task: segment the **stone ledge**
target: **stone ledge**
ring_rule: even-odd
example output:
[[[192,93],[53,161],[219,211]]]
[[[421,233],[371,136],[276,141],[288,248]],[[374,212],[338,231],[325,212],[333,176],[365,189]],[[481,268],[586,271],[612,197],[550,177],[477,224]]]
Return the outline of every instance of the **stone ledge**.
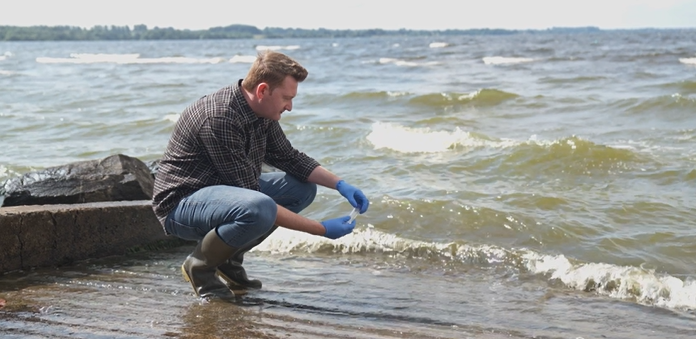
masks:
[[[79,260],[125,254],[134,251],[156,247],[162,248],[167,241],[180,242],[177,238],[166,236],[151,207],[150,201],[142,200],[60,205],[38,205],[7,207],[0,207],[0,273],[39,267],[66,265]]]

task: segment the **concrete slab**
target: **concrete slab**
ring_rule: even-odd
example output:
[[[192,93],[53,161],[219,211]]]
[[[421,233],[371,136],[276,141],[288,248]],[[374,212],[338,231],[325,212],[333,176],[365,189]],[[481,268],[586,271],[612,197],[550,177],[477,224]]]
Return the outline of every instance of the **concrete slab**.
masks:
[[[130,251],[156,246],[163,246],[169,241],[179,244],[185,243],[176,238],[166,236],[151,207],[150,201],[143,200],[60,205],[38,205],[7,207],[0,207],[0,273],[18,270],[25,270],[34,267],[59,266],[79,260],[124,254]]]

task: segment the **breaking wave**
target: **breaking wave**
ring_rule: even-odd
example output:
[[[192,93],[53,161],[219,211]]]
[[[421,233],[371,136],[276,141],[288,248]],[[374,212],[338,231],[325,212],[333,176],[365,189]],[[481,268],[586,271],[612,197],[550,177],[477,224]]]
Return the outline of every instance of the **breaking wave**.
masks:
[[[501,265],[515,269],[521,274],[529,274],[543,278],[549,283],[560,282],[567,288],[594,293],[612,298],[632,301],[642,304],[674,309],[696,309],[696,280],[689,278],[682,279],[650,269],[601,263],[592,263],[574,262],[563,255],[547,255],[527,249],[507,249],[496,246],[417,241],[382,232],[369,225],[337,240],[332,240],[286,229],[279,229],[265,241],[253,250],[278,254],[350,254],[354,255],[373,254],[410,259],[430,259],[441,262],[459,262],[484,267]]]

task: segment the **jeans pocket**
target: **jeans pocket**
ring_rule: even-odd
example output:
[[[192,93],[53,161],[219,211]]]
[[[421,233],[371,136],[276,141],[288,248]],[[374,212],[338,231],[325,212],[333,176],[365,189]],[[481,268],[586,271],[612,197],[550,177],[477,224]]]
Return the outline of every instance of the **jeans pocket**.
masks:
[[[167,230],[173,235],[180,238],[187,240],[198,241],[202,239],[205,235],[205,234],[199,227],[191,226],[181,223],[169,218],[167,221]]]

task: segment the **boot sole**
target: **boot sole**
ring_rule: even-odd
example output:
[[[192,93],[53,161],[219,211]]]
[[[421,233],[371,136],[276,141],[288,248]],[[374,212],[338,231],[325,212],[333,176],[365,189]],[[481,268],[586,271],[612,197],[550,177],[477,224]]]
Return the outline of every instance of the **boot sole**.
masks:
[[[181,268],[184,280],[190,283],[195,295],[198,297],[200,297],[200,296],[196,290],[195,285],[194,287],[193,283],[185,269],[184,265],[182,265]]]
[[[195,295],[200,298],[200,294],[197,291],[190,277],[186,271],[184,267],[184,265],[181,266],[182,273],[184,280],[190,283]],[[242,292],[239,294],[243,294],[246,292],[242,291],[235,291],[231,289],[229,290],[233,292],[232,296],[233,296],[237,295],[234,293],[238,292]],[[228,299],[230,298],[218,297],[221,299]]]

